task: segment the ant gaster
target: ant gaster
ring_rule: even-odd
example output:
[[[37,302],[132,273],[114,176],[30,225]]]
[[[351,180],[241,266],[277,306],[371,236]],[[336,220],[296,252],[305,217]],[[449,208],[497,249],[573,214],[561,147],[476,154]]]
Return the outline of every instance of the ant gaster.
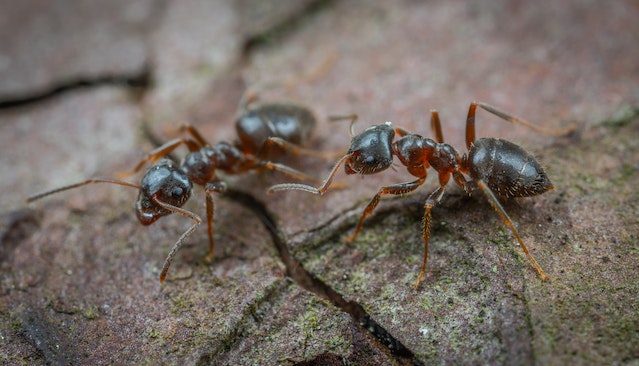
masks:
[[[150,225],[162,217],[173,213],[177,213],[195,222],[178,238],[166,258],[160,276],[160,281],[164,282],[167,272],[174,257],[187,237],[195,230],[202,220],[197,214],[181,208],[190,197],[194,183],[204,187],[205,192],[209,245],[209,251],[205,261],[209,262],[213,259],[214,247],[213,233],[214,207],[212,193],[223,193],[226,189],[226,184],[217,177],[216,172],[221,171],[228,174],[238,174],[254,170],[275,170],[297,179],[306,179],[318,181],[296,170],[285,165],[263,160],[262,156],[268,152],[272,146],[278,146],[289,152],[313,155],[323,155],[297,146],[308,139],[316,123],[316,119],[313,113],[305,107],[292,104],[265,103],[249,106],[255,98],[253,94],[243,99],[235,125],[239,140],[236,144],[221,142],[211,146],[195,128],[189,125],[183,125],[182,130],[188,132],[192,137],[178,138],[168,142],[152,151],[129,173],[122,174],[126,176],[138,172],[149,161],[154,163],[146,172],[139,185],[120,180],[104,179],[92,179],[36,194],[25,200],[29,203],[55,193],[95,183],[108,183],[137,188],[139,193],[135,206],[137,217],[143,225]],[[185,145],[189,151],[179,165],[164,157],[181,145]]]
[[[434,168],[439,178],[439,185],[425,200],[422,232],[424,243],[424,255],[420,274],[413,285],[417,287],[425,275],[431,222],[431,209],[441,201],[450,178],[469,194],[478,187],[482,190],[502,221],[511,231],[541,279],[545,281],[548,277],[527,249],[513,223],[496,196],[508,197],[528,197],[543,193],[554,188],[541,166],[531,155],[514,143],[496,138],[485,138],[475,139],[475,117],[477,106],[509,122],[523,125],[545,134],[558,135],[571,131],[573,127],[558,131],[547,130],[533,125],[485,103],[472,102],[468,111],[466,127],[466,142],[468,153],[461,156],[452,146],[444,143],[438,111],[431,111],[431,125],[436,141],[392,126],[391,122],[370,127],[353,137],[348,152],[340,158],[322,184],[317,188],[303,184],[289,183],[272,186],[268,191],[299,190],[321,195],[326,192],[340,166],[344,164],[346,174],[359,174],[366,175],[378,173],[390,167],[395,156],[417,180],[382,187],[367,205],[353,234],[346,238],[347,242],[353,241],[361,230],[365,219],[373,212],[382,195],[403,195],[416,189],[426,181],[428,167]],[[352,116],[351,129],[358,116]],[[396,134],[400,138],[393,142]],[[469,181],[463,174],[470,176]]]

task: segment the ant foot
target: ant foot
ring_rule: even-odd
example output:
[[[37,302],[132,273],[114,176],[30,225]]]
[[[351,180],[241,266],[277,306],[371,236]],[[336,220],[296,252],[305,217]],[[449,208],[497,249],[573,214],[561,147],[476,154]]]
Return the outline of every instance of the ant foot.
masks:
[[[419,275],[417,280],[413,283],[413,286],[416,290],[418,288],[425,274],[424,271],[421,271]]]

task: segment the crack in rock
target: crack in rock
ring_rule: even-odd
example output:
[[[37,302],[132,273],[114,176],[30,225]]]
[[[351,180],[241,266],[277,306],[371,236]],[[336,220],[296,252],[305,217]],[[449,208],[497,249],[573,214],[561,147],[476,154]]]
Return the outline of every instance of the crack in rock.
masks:
[[[82,76],[52,84],[49,88],[27,94],[14,96],[9,95],[5,96],[0,96],[0,110],[21,107],[46,101],[62,94],[79,89],[93,88],[104,86],[121,86],[131,89],[144,91],[153,85],[153,76],[150,67],[147,65],[138,71],[126,74],[108,74],[82,77]]]
[[[286,267],[287,273],[299,286],[329,301],[337,307],[351,316],[354,321],[368,331],[380,342],[402,363],[408,362],[418,366],[422,364],[410,350],[371,317],[359,303],[345,300],[342,295],[325,283],[308,272],[290,253],[284,236],[279,229],[273,216],[267,209],[264,204],[249,194],[231,189],[226,191],[225,196],[249,209],[257,216],[268,231]]]

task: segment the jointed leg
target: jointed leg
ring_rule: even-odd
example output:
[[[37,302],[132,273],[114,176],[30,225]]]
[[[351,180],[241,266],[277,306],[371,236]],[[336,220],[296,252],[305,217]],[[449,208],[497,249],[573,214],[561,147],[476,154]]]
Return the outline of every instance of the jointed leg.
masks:
[[[499,202],[496,197],[490,189],[486,184],[486,183],[480,180],[476,182],[477,186],[483,190],[487,197],[489,202],[497,212],[500,217],[504,223],[511,231],[518,241],[520,246],[537,272],[543,281],[549,280],[549,278],[541,268],[536,261],[532,256],[523,242],[513,222],[507,214],[503,207]]]
[[[423,219],[423,229],[422,231],[424,243],[424,253],[422,267],[418,278],[412,286],[416,287],[419,285],[423,278],[425,274],[427,262],[428,252],[428,246],[430,233],[431,223],[431,210],[435,205],[439,204],[444,194],[445,190],[445,185],[440,185],[437,189],[430,194],[426,200],[424,205],[425,211]]]
[[[284,150],[293,154],[304,155],[321,158],[329,158],[331,159],[338,155],[334,152],[326,152],[309,149],[300,146],[294,143],[290,142],[278,137],[268,137],[260,149],[260,151],[257,156],[259,157],[263,157],[265,152],[269,151],[273,146],[277,146]],[[340,156],[343,153],[339,153]]]
[[[431,129],[435,135],[436,139],[437,142],[442,143],[444,142],[443,134],[442,132],[441,125],[438,112],[435,110],[431,110]]]
[[[145,156],[132,171],[123,173],[119,173],[118,176],[123,177],[129,176],[134,174],[141,170],[141,169],[146,163],[150,161],[154,162],[163,157],[169,154],[178,147],[183,144],[187,145],[189,151],[195,151],[199,150],[201,146],[195,141],[189,138],[180,138],[178,139],[174,139],[155,149]]]
[[[206,200],[207,222],[208,235],[209,239],[209,252],[205,260],[208,264],[212,261],[214,254],[213,224],[214,222],[214,203],[212,195],[213,192],[222,193],[226,190],[226,184],[221,181],[214,181],[206,184],[205,188]]]
[[[199,147],[210,145],[209,144],[204,138],[201,134],[196,128],[189,124],[186,123],[181,126],[180,130],[189,132],[191,135],[197,142],[200,146]],[[196,151],[194,150],[189,150],[192,151]]]
[[[416,189],[426,181],[426,177],[422,177],[412,182],[401,183],[381,188],[371,200],[363,212],[360,218],[356,229],[354,233],[345,239],[346,242],[350,242],[354,240],[362,229],[363,223],[366,217],[370,216],[373,211],[378,204],[382,195],[389,195],[387,194],[399,195],[408,193]]]
[[[260,168],[270,170],[277,171],[295,179],[300,180],[308,180],[313,181],[318,183],[322,182],[319,179],[309,176],[306,174],[283,164],[267,161],[259,162],[258,165]]]
[[[180,129],[182,131],[186,131],[190,133],[194,139],[188,138],[181,138],[172,140],[155,149],[148,154],[138,164],[132,171],[118,174],[121,177],[125,177],[136,173],[149,161],[155,162],[160,158],[169,154],[178,147],[183,144],[192,152],[197,151],[202,147],[208,144],[196,128],[188,124],[183,124]]]
[[[549,129],[537,126],[527,121],[512,115],[486,103],[480,102],[472,102],[470,105],[467,117],[466,134],[466,138],[467,148],[470,149],[472,144],[475,140],[475,115],[477,106],[509,122],[516,124],[520,124],[543,134],[556,136],[566,134],[574,130],[576,126],[572,125],[562,129]]]

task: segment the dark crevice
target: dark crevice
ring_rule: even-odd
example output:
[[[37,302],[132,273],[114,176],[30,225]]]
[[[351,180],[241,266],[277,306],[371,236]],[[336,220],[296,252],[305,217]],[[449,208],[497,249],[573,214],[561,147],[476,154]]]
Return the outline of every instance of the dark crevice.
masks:
[[[153,78],[150,66],[145,66],[138,72],[127,74],[109,74],[84,77],[79,77],[55,84],[46,89],[28,94],[13,96],[0,96],[0,110],[22,107],[43,102],[61,95],[75,90],[101,87],[106,86],[118,86],[126,88],[136,92],[144,92],[153,85]]]
[[[367,330],[379,341],[388,348],[390,352],[401,363],[410,363],[416,365],[422,365],[421,361],[417,359],[413,353],[372,318],[359,303],[345,300],[342,295],[304,269],[302,265],[290,254],[284,235],[280,231],[273,216],[264,204],[249,194],[236,190],[228,189],[225,196],[249,209],[257,216],[268,231],[286,267],[288,275],[301,287],[329,301],[344,312],[348,313],[355,322]]]
[[[30,308],[25,311],[21,324],[21,334],[26,340],[30,342],[42,359],[46,365],[68,365],[75,364],[75,357],[70,351],[69,341],[64,334],[59,332],[53,324],[41,310],[35,310]]]
[[[4,262],[9,262],[14,252],[21,242],[30,236],[34,232],[35,232],[40,224],[41,214],[34,210],[28,209],[20,209],[0,216],[0,265]]]
[[[273,44],[279,41],[287,35],[291,33],[306,23],[308,17],[316,14],[331,4],[335,0],[316,0],[310,2],[302,9],[298,12],[291,14],[269,28],[255,34],[250,34],[244,39],[241,52],[244,59],[252,53],[255,49]]]
[[[281,303],[280,299],[289,287],[289,282],[283,281],[275,281],[268,286],[246,307],[239,317],[237,322],[229,326],[230,331],[225,333],[224,338],[218,338],[220,347],[211,352],[207,352],[201,355],[195,365],[225,364],[224,353],[228,351],[241,340],[249,336],[254,325],[253,323],[258,324],[262,321],[264,317],[277,303]]]

